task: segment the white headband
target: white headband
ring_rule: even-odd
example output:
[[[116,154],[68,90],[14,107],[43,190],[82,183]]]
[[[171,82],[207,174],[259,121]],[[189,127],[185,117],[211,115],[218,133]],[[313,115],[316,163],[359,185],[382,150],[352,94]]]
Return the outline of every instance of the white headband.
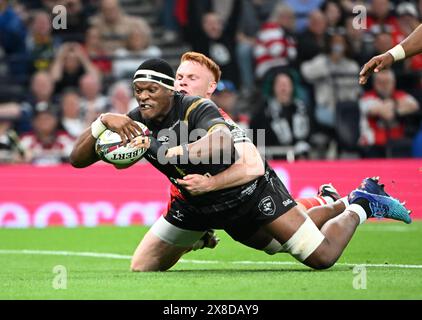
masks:
[[[152,70],[148,70],[142,69],[135,72],[133,83],[140,81],[143,82],[154,82],[159,84],[171,90],[174,90],[174,78],[171,77],[163,73],[157,72]]]

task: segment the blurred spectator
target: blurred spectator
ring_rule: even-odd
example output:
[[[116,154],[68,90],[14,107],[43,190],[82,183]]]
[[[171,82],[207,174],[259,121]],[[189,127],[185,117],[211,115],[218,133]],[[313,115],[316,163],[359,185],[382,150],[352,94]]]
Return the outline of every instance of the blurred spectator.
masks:
[[[14,118],[0,116],[0,163],[19,163],[25,161],[25,154],[20,142],[20,140],[18,136],[13,128],[13,124]]]
[[[26,53],[25,41],[26,33],[26,27],[20,18],[9,3],[9,1],[4,0],[0,0],[0,45],[6,55],[9,75],[16,76],[25,75],[26,71],[26,63],[25,65]]]
[[[49,73],[45,71],[38,71],[32,76],[31,81],[30,92],[21,105],[21,109],[20,116],[16,124],[16,129],[19,134],[27,132],[32,130],[32,118],[35,110],[45,108],[48,106],[53,109],[58,110],[58,105],[57,101],[53,95],[54,89],[54,83]]]
[[[348,16],[345,21],[346,38],[350,45],[351,49],[351,55],[353,59],[357,61],[360,66],[367,62],[367,58],[371,56],[372,57],[371,53],[373,52],[372,43],[367,43],[369,42],[364,40],[366,39],[365,35],[365,30],[362,28],[355,28],[353,24],[355,17],[353,16]]]
[[[396,11],[398,19],[398,24],[400,33],[402,36],[402,41],[406,37],[420,24],[419,19],[419,14],[416,7],[413,3],[409,2],[402,2],[397,6]]]
[[[117,78],[125,78],[129,79],[133,77],[134,70],[145,60],[151,58],[157,58],[161,57],[162,53],[160,48],[151,44],[151,30],[148,25],[143,25],[144,29],[140,28],[131,30],[126,41],[125,47],[117,49],[114,54],[113,67],[113,76]]]
[[[301,1],[293,0],[283,0],[284,3],[290,7],[293,11],[296,17],[296,23],[295,28],[296,32],[301,32],[305,30],[308,25],[308,21],[310,13],[319,8],[323,4],[324,0],[299,0]]]
[[[29,26],[30,18],[30,17],[33,12],[32,10],[28,10],[26,6],[26,5],[21,2],[17,1],[10,1],[12,4],[13,9],[15,12],[19,17],[23,24],[28,27]]]
[[[392,34],[386,30],[381,30],[379,33],[375,34],[375,38],[372,47],[372,52],[368,51],[369,55],[365,57],[365,60],[372,56],[380,54],[394,47],[394,43]],[[406,60],[402,60],[395,63],[391,67],[395,74],[395,76],[400,78],[404,75],[405,71],[405,65],[407,62]],[[406,88],[409,84],[409,82],[404,83],[404,80],[399,82],[400,88]],[[369,89],[370,82],[364,87]]]
[[[263,82],[271,76],[271,72],[280,67],[284,67],[292,65],[297,55],[296,42],[291,32],[294,27],[294,14],[290,7],[283,5],[277,5],[274,10],[268,21],[263,24],[258,32],[256,45],[254,51],[256,67],[255,73],[257,78]]]
[[[236,62],[233,54],[235,51],[235,20],[234,16],[237,16],[237,12],[238,8],[233,8],[232,15],[230,19],[224,28],[221,18],[217,13],[207,13],[203,16],[202,23],[202,28],[205,34],[205,42],[194,46],[198,51],[210,56],[215,61],[219,64],[225,77],[238,85],[238,71]]]
[[[220,108],[235,122],[243,129],[249,129],[249,117],[245,114],[241,113],[238,109],[238,94],[234,84],[228,80],[220,80],[218,83],[215,91],[211,98],[216,104]]]
[[[199,1],[191,0],[176,0],[175,15],[182,32],[183,38],[185,41],[192,45],[196,37],[201,34],[201,20],[204,13],[213,11],[209,2],[204,0]]]
[[[319,10],[315,10],[310,13],[309,18],[309,24],[307,28],[302,32],[298,35],[298,54],[297,61],[298,65],[305,61],[309,60],[322,53],[325,51],[326,40],[327,26],[327,19],[323,13]]]
[[[236,54],[238,62],[242,95],[248,96],[253,92],[255,83],[254,62],[253,50],[256,42],[256,37],[262,23],[264,23],[269,17],[277,1],[278,0],[242,0],[242,8],[237,35],[237,43]]]
[[[25,7],[29,10],[39,9],[43,8],[41,0],[26,0],[25,3]]]
[[[112,53],[117,49],[125,46],[125,42],[131,31],[138,29],[146,29],[148,24],[144,19],[138,17],[130,16],[124,13],[121,8],[118,0],[102,0],[100,6],[100,12],[92,17],[91,24],[96,27],[101,31],[101,35],[104,46],[108,53]]]
[[[226,25],[229,19],[234,5],[236,1],[237,0],[203,0],[204,2],[208,2],[210,5],[210,11],[217,13],[221,18],[223,22],[224,25]],[[241,11],[237,11],[238,15]]]
[[[344,11],[347,13],[345,14],[351,14],[353,13],[353,9],[358,5],[362,5],[367,6],[368,0],[340,0],[339,3]]]
[[[67,133],[59,131],[59,118],[57,112],[49,107],[43,108],[39,105],[33,119],[33,131],[21,137],[21,143],[25,151],[28,155],[29,162],[36,165],[53,165],[67,162],[73,146],[74,141]]]
[[[6,57],[6,55],[2,47],[0,45],[0,76],[7,76],[8,70],[7,64],[5,59]]]
[[[26,1],[22,1],[27,9],[32,10],[37,9],[41,9],[48,12],[52,12],[54,6],[59,5],[64,5],[68,9],[69,3],[71,7],[72,5],[72,0],[36,0],[24,0]],[[83,3],[83,10],[89,15],[93,12],[95,11],[98,6],[97,2],[100,0],[84,0]],[[72,7],[70,11],[74,10]]]
[[[216,62],[220,67],[224,78],[229,80],[239,87],[239,81],[238,68],[235,54],[236,50],[236,36],[239,14],[241,7],[241,0],[234,0],[225,25],[222,18],[218,13],[209,11],[202,12],[201,1],[194,0],[189,2],[192,7],[192,11],[189,17],[190,21],[190,30],[188,30],[191,34],[190,39],[193,50],[204,54]],[[201,17],[194,16],[199,13]]]
[[[79,43],[72,43],[68,42],[63,44],[60,48],[58,53],[53,63],[50,71],[52,78],[55,82],[55,93],[60,94],[64,89],[71,88],[77,89],[79,81],[83,74],[87,73],[98,74],[98,72],[96,68],[89,59]]]
[[[378,54],[387,50],[393,47],[394,45],[393,39],[390,33],[385,30],[381,30],[380,32],[375,35],[374,46],[373,45],[374,50],[374,54]]]
[[[350,52],[349,46],[344,35],[338,33],[330,36],[328,40],[327,52],[319,55],[309,61],[305,62],[301,65],[301,73],[306,80],[313,85],[315,101],[315,118],[318,124],[324,128],[332,130],[335,126],[336,103],[348,101],[357,101],[361,90],[358,81],[357,77],[361,67],[354,61],[349,58]]]
[[[407,132],[412,128],[407,127],[407,119],[416,113],[419,109],[419,104],[412,96],[405,92],[396,89],[396,83],[394,73],[390,70],[385,70],[374,74],[374,89],[366,92],[360,100],[361,120],[361,135],[359,143],[363,148],[363,155],[366,157],[403,157],[410,156],[411,152],[411,140],[414,134]]]
[[[41,0],[41,7],[38,7],[38,9],[42,9],[48,12],[52,12],[53,8],[58,4],[58,1],[56,0]]]
[[[377,34],[383,31],[383,30],[388,33],[391,34],[393,42],[393,46],[400,42],[401,38],[398,21],[396,15],[395,17],[392,10],[393,6],[389,0],[371,0],[370,13],[367,18],[367,31],[373,34]]]
[[[112,62],[111,57],[106,51],[101,39],[101,34],[100,30],[96,27],[91,27],[86,30],[85,37],[85,41],[83,44],[83,48],[92,63],[97,69],[100,72],[104,75],[110,75],[112,68]]]
[[[340,27],[344,27],[344,18],[342,8],[338,1],[337,1],[330,0],[326,1],[322,4],[321,9],[324,14],[326,18],[327,24],[327,31],[329,32],[333,32],[336,30]]]
[[[174,43],[179,37],[179,31],[180,33],[178,22],[175,15],[177,0],[159,0],[158,3],[159,9],[159,20],[164,28],[164,32],[162,37],[165,42]]]
[[[102,84],[99,77],[94,74],[86,74],[81,77],[79,84],[79,90],[81,94],[81,110],[85,124],[85,126],[89,126],[98,116],[106,110],[108,101],[106,97],[102,93]]]
[[[63,28],[54,29],[53,33],[59,36],[63,41],[78,42],[84,42],[84,34],[88,27],[88,14],[81,0],[66,0],[60,3],[66,7],[66,28],[62,29]]]
[[[310,150],[308,139],[310,135],[310,121],[306,106],[302,100],[295,98],[295,89],[291,77],[285,73],[280,73],[276,75],[273,85],[272,97],[267,99],[263,105],[259,108],[257,113],[253,115],[250,125],[252,129],[265,129],[265,142],[266,146],[290,146],[294,148],[294,152],[297,157],[307,157]],[[280,158],[286,155],[279,155]]]
[[[55,52],[60,44],[60,39],[52,35],[52,22],[49,14],[43,11],[35,11],[32,16],[32,20],[26,40],[26,45],[29,61],[29,71],[31,75],[34,72],[48,69],[54,58]]]
[[[118,81],[112,85],[109,89],[108,97],[109,101],[108,112],[124,114],[128,113],[133,107],[137,105],[134,101],[131,90],[127,82],[123,81]]]
[[[69,90],[65,92],[62,96],[61,105],[61,125],[64,130],[72,137],[76,139],[83,131],[87,126],[83,118],[81,110],[81,104],[80,97],[76,91]]]

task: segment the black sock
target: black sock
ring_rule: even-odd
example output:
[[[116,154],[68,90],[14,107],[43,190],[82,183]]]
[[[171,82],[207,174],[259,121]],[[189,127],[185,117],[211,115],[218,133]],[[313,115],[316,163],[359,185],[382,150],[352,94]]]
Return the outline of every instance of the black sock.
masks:
[[[363,198],[359,198],[353,202],[359,205],[364,209],[366,213],[368,218],[370,217],[371,213],[371,211],[369,205],[369,201],[367,199]]]

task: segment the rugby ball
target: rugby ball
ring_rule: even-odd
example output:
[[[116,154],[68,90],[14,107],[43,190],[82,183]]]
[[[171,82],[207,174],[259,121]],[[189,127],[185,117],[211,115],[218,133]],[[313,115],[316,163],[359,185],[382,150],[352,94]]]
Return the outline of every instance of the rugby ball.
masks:
[[[95,147],[95,151],[99,158],[104,161],[116,165],[123,166],[128,166],[137,161],[141,159],[147,150],[148,149],[142,148],[132,148],[127,144],[126,146],[122,145],[122,141],[119,134],[111,130],[107,129],[100,135],[96,141]],[[136,122],[141,128],[143,132],[143,135],[148,135],[149,131],[147,127],[143,124],[139,122]]]

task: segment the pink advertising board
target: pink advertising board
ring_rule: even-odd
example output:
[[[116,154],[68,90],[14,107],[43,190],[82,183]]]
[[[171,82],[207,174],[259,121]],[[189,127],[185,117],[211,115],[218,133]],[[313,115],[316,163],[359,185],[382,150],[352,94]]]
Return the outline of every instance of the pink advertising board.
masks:
[[[162,213],[167,205],[170,184],[164,176],[147,163],[140,163],[128,169],[118,170],[108,164],[99,164],[83,169],[75,169],[68,165],[48,167],[37,167],[26,165],[0,166],[0,227],[8,227],[25,228],[30,227],[65,226],[69,227],[84,226],[111,225],[124,226],[136,224],[151,225]],[[345,195],[358,186],[363,177],[379,175],[391,194],[407,202],[407,206],[413,210],[413,218],[422,219],[422,161],[410,159],[399,160],[315,161],[289,163],[283,162],[271,162],[273,167],[295,198],[314,195],[319,185],[323,183],[332,182],[341,194]]]

